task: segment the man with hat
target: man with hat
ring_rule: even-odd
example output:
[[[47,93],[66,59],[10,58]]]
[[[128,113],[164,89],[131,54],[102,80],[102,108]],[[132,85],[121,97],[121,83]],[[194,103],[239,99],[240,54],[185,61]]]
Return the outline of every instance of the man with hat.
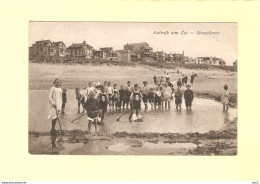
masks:
[[[187,90],[185,90],[184,95],[185,102],[186,108],[187,109],[191,108],[189,109],[191,109],[193,98],[193,91],[189,88],[191,88],[191,85],[188,84],[186,87],[187,87]]]

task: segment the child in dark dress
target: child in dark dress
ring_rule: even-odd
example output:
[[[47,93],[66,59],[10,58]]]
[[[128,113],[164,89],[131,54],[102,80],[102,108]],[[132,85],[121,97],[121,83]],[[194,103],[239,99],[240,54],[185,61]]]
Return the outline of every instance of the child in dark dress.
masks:
[[[128,96],[127,98],[127,94],[125,86],[121,85],[121,89],[119,90],[120,106],[119,107],[121,111],[121,106],[123,106],[123,110],[125,110],[125,107]]]
[[[96,133],[97,131],[97,122],[99,113],[100,105],[97,99],[95,99],[95,92],[91,91],[89,94],[88,99],[84,105],[84,109],[87,111],[88,119],[88,132],[90,133],[91,125],[94,121],[95,131]]]
[[[181,87],[182,85],[182,84],[180,77],[177,83],[177,87]]]
[[[83,111],[84,113],[84,106],[85,100],[85,96],[80,93],[80,89],[78,88],[75,89],[76,99],[78,103],[78,113],[80,113],[80,105],[82,105]]]
[[[66,113],[64,112],[65,108],[65,103],[67,103],[67,97],[66,93],[68,91],[65,89],[63,89],[62,96],[62,105],[61,114],[62,114]]]
[[[182,98],[182,94],[180,88],[181,87],[178,87],[176,92],[175,95],[175,99],[176,109],[178,109],[178,106],[181,110]]]
[[[186,108],[186,109],[190,108],[191,109],[193,98],[193,91],[189,89],[192,87],[189,85],[187,85],[187,90],[185,90],[184,95],[185,102]]]
[[[105,87],[103,86],[100,87],[101,92],[98,94],[97,99],[99,102],[101,113],[101,124],[103,127],[104,123],[104,116],[107,111],[108,101],[108,96],[106,92],[105,91]]]
[[[154,107],[155,99],[155,95],[154,90],[155,89],[151,88],[148,93],[148,97],[150,105],[151,105],[151,109],[155,108]]]

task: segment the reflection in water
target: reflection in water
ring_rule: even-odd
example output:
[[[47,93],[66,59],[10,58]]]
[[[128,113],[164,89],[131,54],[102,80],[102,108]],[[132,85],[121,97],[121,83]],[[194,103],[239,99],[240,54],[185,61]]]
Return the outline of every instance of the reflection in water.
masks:
[[[223,115],[224,121],[225,125],[226,124],[230,122],[230,112],[229,114],[228,110],[223,110],[223,113],[224,117]]]

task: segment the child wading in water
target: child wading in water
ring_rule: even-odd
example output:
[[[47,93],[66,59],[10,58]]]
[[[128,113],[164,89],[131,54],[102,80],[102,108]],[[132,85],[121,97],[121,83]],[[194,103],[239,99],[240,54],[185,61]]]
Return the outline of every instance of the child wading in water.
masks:
[[[135,112],[138,119],[139,119],[138,115],[141,108],[141,100],[143,97],[141,92],[140,92],[138,84],[135,84],[134,86],[134,90],[131,94],[130,96],[131,104],[132,104],[131,107],[132,107],[130,112],[129,121],[132,122],[132,117],[134,113]]]
[[[182,94],[180,88],[181,87],[178,87],[176,92],[175,95],[175,99],[176,109],[178,109],[178,106],[181,110],[182,98]]]
[[[155,96],[155,106],[154,104],[155,108],[156,109],[157,104],[159,109],[160,108],[162,107],[162,99],[161,94],[162,96],[161,91],[159,86],[156,87]]]
[[[80,113],[80,106],[81,104],[83,109],[82,113],[84,113],[84,109],[85,97],[84,95],[80,93],[80,89],[78,88],[75,89],[76,99],[78,103],[78,113]]]
[[[101,125],[103,126],[104,124],[103,119],[104,121],[104,116],[107,111],[108,99],[107,93],[105,91],[105,87],[103,86],[101,86],[101,93],[99,93],[97,98],[99,102],[101,111],[102,111],[101,114]]]
[[[67,95],[66,94],[67,90],[65,89],[63,89],[62,98],[62,109],[61,114],[62,114],[66,113],[64,112],[65,108],[65,103],[67,103]]]
[[[223,105],[223,110],[227,110],[228,109],[229,99],[230,95],[228,91],[228,86],[226,85],[224,85],[224,92],[222,94],[221,98],[221,102]]]
[[[119,91],[117,87],[117,84],[114,84],[113,87],[114,87],[113,91],[114,89],[113,102],[113,108],[114,110],[114,106],[116,111],[119,107]]]
[[[151,106],[151,109],[153,109],[155,104],[154,105],[155,101],[155,95],[154,90],[152,87],[149,91],[148,96],[149,102]]]
[[[54,85],[54,86],[50,88],[49,95],[49,106],[48,115],[48,119],[51,119],[52,126],[51,131],[51,135],[55,135],[56,131],[55,128],[58,117],[61,112],[62,104],[62,93],[61,84],[61,80],[56,78],[53,83]],[[55,147],[55,141],[53,144],[53,147]]]
[[[125,86],[121,85],[121,89],[119,90],[120,102],[120,106],[119,107],[121,111],[121,104],[123,106],[123,110],[125,110],[125,106],[128,96],[127,98],[127,94]]]
[[[88,98],[85,104],[84,105],[85,110],[87,111],[88,119],[88,132],[90,133],[91,125],[94,121],[95,131],[96,133],[97,131],[97,121],[99,113],[100,106],[98,101],[99,100],[95,99],[95,92],[93,91],[91,91],[88,96]]]
[[[185,102],[186,108],[186,109],[190,108],[191,109],[193,98],[193,91],[189,89],[192,87],[189,85],[185,86],[187,87],[187,90],[185,90],[184,95]]]
[[[129,104],[130,100],[130,96],[133,91],[133,86],[132,88],[131,83],[129,80],[127,83],[126,92],[127,96],[126,103],[126,109],[128,109]],[[130,105],[131,107],[131,104]]]
[[[145,111],[149,110],[148,109],[148,103],[147,105],[148,101],[148,91],[149,93],[147,85],[149,83],[146,81],[143,82],[144,85],[142,89],[143,101],[143,102],[145,106]]]
[[[111,111],[113,104],[113,100],[114,90],[112,86],[111,87],[111,82],[110,81],[108,82],[107,91],[109,103],[109,108]]]
[[[168,105],[168,109],[170,109],[170,102],[172,95],[172,90],[170,86],[168,86],[168,82],[166,82],[165,87],[163,93],[163,97],[165,104],[165,109],[166,109]]]

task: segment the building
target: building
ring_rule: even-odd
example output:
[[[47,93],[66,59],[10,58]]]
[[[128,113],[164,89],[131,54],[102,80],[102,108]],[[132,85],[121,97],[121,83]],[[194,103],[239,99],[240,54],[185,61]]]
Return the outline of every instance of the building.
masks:
[[[222,65],[222,66],[226,64],[226,63],[223,59],[214,57],[197,57],[195,60],[195,64],[199,64],[214,65]]]
[[[167,54],[162,51],[158,51],[154,53],[157,61],[160,62],[165,62],[166,60],[166,56]]]
[[[40,40],[42,41],[37,41],[30,47],[29,48],[29,56],[58,56],[62,57],[66,56],[66,46],[62,41],[56,42],[52,42],[49,40]]]
[[[115,51],[117,55],[117,61],[129,61],[127,62],[131,61],[131,58],[130,51],[126,50],[128,51],[124,50],[119,50]]]
[[[51,52],[50,47],[52,46],[52,42],[49,40],[43,40],[39,41],[36,41],[35,44],[31,45],[33,46],[29,48],[29,55],[32,56],[49,56],[51,55],[50,50]]]
[[[103,59],[112,60],[117,60],[117,54],[113,49],[113,47],[104,47],[99,49],[102,51]]]
[[[128,51],[129,50],[133,58],[141,59],[147,57],[152,57],[153,53],[153,48],[149,46],[149,44],[145,42],[140,42],[142,43],[133,43],[124,45],[124,50]]]
[[[53,47],[56,53],[55,52],[55,56],[64,57],[66,56],[66,46],[63,41],[58,41],[60,42],[53,42]]]
[[[67,48],[68,52],[68,56],[74,57],[87,58],[92,58],[93,56],[93,47],[85,43],[87,42],[83,41],[83,43],[79,43],[73,44]]]

